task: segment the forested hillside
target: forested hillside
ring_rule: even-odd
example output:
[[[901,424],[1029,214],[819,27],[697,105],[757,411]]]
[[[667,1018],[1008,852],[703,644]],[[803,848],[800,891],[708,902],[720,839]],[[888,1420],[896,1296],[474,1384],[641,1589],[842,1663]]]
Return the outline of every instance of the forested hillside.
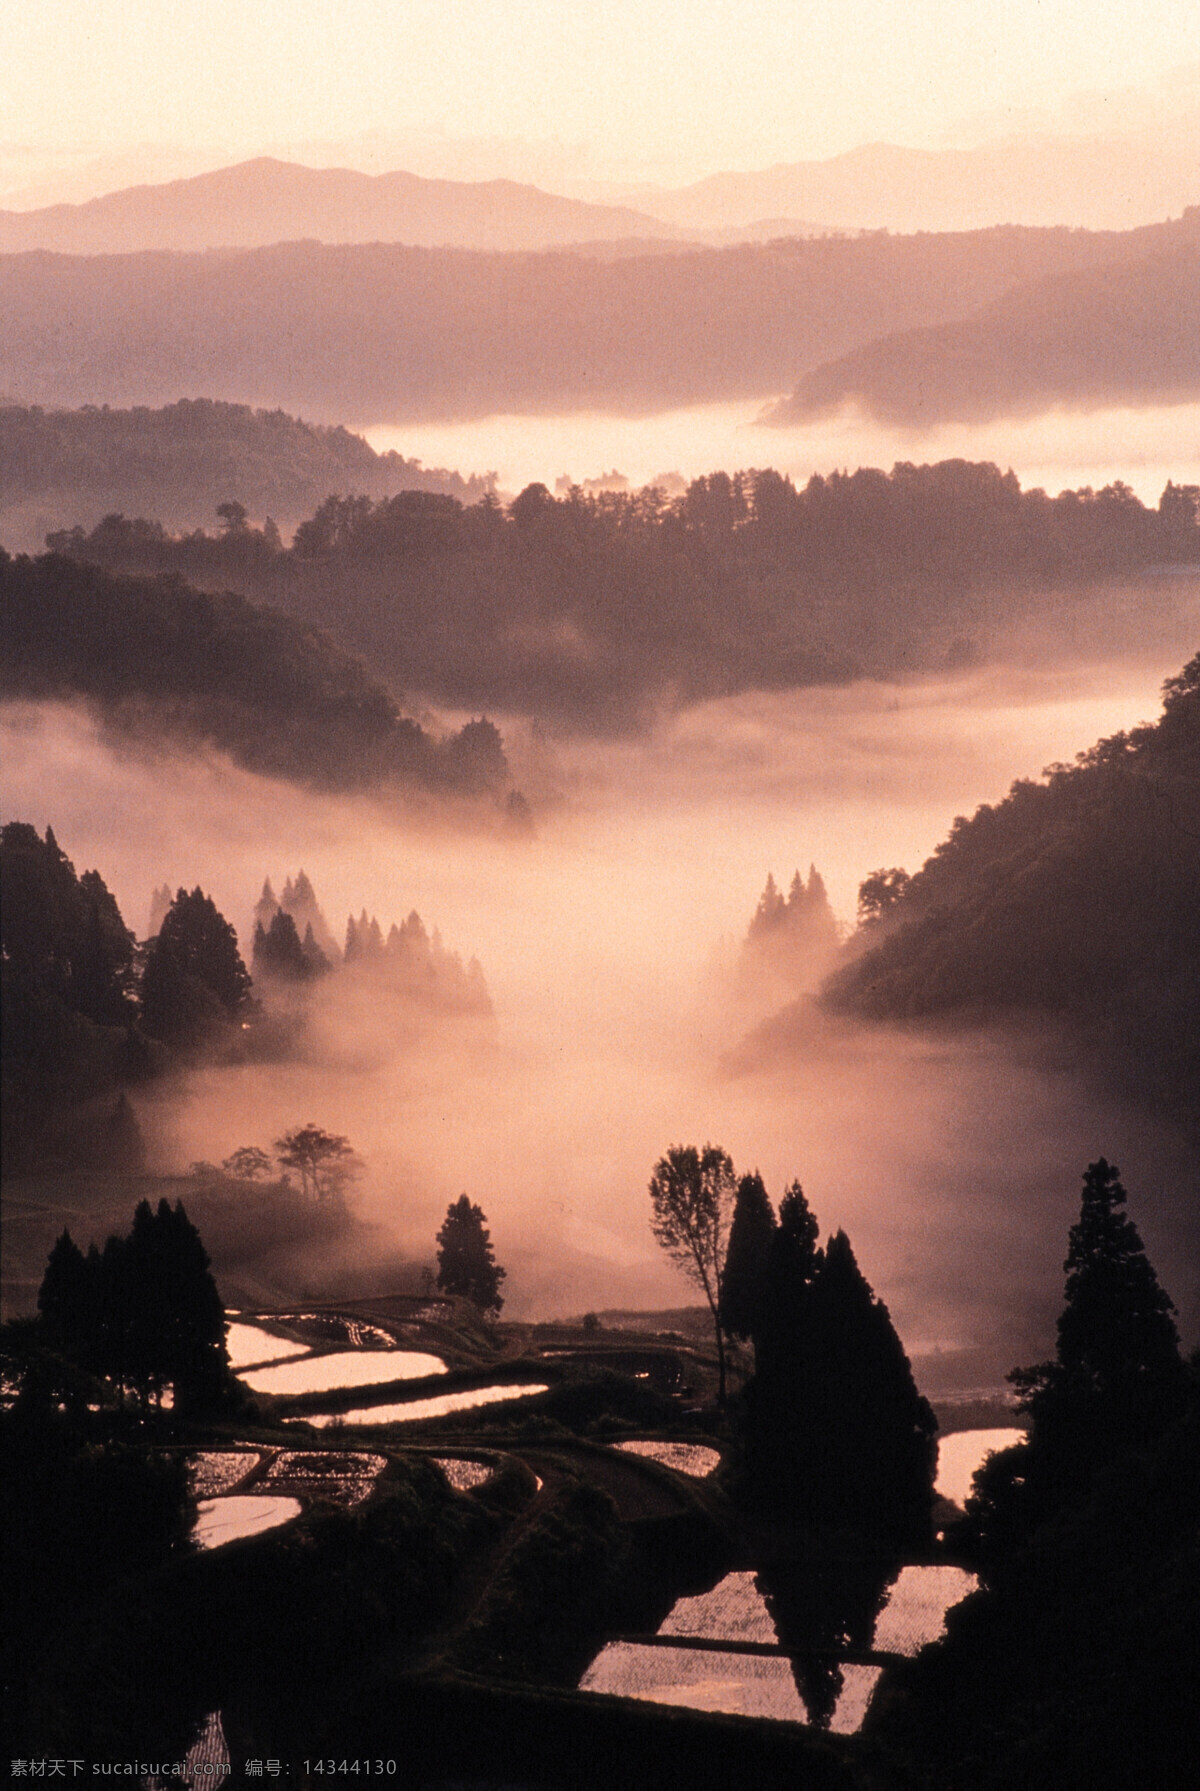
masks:
[[[771,422],[796,423],[853,401],[881,419],[911,425],[984,420],[1008,413],[1041,411],[1055,404],[1095,406],[1193,401],[1200,396],[1200,206],[1192,206],[1181,221],[1189,233],[1165,251],[1137,260],[1046,278],[1016,288],[964,320],[890,335],[807,374],[791,398],[772,411]]]
[[[259,521],[269,516],[287,533],[331,493],[359,492],[378,498],[413,489],[443,492],[467,502],[478,501],[495,481],[424,466],[395,452],[376,454],[363,439],[343,428],[312,425],[278,411],[256,411],[245,405],[186,399],[156,410],[95,407],[59,411],[0,403],[0,537],[8,547],[41,547],[46,531],[82,521],[91,526],[109,511],[153,515],[175,530],[211,526],[217,506],[236,499]]]
[[[207,588],[235,589],[327,627],[400,686],[446,703],[532,711],[595,725],[626,725],[660,702],[910,672],[984,655],[1000,629],[1055,619],[1067,593],[1171,563],[1200,566],[1200,490],[1169,485],[1155,509],[1121,486],[1049,497],[989,465],[953,461],[812,478],[802,491],[773,471],[708,475],[671,503],[656,491],[553,496],[532,485],[506,511],[491,502],[465,508],[451,498],[415,492],[383,501],[330,499],[298,530],[292,550],[282,552],[254,528],[175,539],[153,524],[118,519],[51,538],[57,551],[126,570],[176,572]],[[1159,581],[1152,603],[1164,611],[1177,600],[1178,580]]]
[[[81,699],[117,734],[216,747],[250,770],[326,789],[406,788],[448,795],[496,797],[508,783],[500,735],[487,721],[474,721],[443,742],[400,713],[388,691],[320,631],[229,593],[214,595],[194,591],[178,578],[148,579],[116,575],[54,555],[13,559],[0,550],[1,697],[29,699]]]
[[[892,332],[954,321],[1023,282],[1166,250],[1187,231],[1177,223],[1118,233],[1008,227],[963,234],[830,238],[604,261],[573,253],[494,254],[382,244],[326,246],[308,240],[258,249],[75,257],[39,252],[0,257],[0,388],[40,404],[165,404],[186,393],[288,408],[319,420],[381,422],[613,407],[640,411],[787,391],[810,368]]]
[[[1118,1088],[1147,1098],[1200,1138],[1200,660],[1198,655],[1167,685],[1161,720],[1099,742],[1072,766],[1053,766],[1042,782],[1019,782],[1004,801],[956,821],[947,839],[911,880],[895,879],[891,897],[857,935],[859,955],[825,984],[825,1002],[835,1010],[874,1019],[923,1020],[941,1017],[972,1021],[1038,1016],[1064,1022],[1084,1063],[1100,1068]]]

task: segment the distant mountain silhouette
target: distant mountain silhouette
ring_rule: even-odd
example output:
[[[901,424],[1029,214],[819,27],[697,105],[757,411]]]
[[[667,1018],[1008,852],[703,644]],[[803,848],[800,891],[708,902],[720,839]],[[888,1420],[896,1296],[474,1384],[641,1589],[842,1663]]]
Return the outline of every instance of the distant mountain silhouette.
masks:
[[[26,212],[0,211],[0,252],[40,250],[79,254],[265,246],[276,242],[312,239],[333,244],[376,242],[498,250],[538,250],[582,240],[671,235],[671,227],[634,211],[565,198],[507,180],[473,183],[428,179],[398,171],[374,176],[346,169],[313,169],[263,156],[237,165],[163,184],[132,187],[75,205],[58,205]]]
[[[259,404],[330,422],[470,418],[497,412],[562,412],[601,404],[635,413],[712,400],[767,396],[789,390],[808,369],[892,332],[952,322],[1024,282],[1169,248],[1184,228],[1174,223],[1122,234],[1004,229],[960,235],[801,240],[602,261],[570,253],[489,255],[461,250],[295,242],[262,249],[79,257],[34,253],[0,257],[0,388],[40,404],[165,404],[187,394]]]
[[[723,172],[678,190],[642,186],[625,190],[621,197],[689,232],[739,226],[762,217],[801,218],[822,226],[947,231],[970,230],[1005,223],[1044,225],[1068,223],[1089,228],[1119,228],[1176,214],[1200,196],[1200,119],[1193,115],[1156,130],[1080,137],[1033,136],[1007,139],[968,149],[913,149],[887,143],[865,145],[826,160],[783,164],[755,172]]]
[[[894,334],[809,372],[790,399],[773,408],[766,420],[777,423],[801,422],[852,401],[881,419],[908,424],[985,420],[1002,414],[1038,411],[1054,404],[1081,405],[1176,402],[1200,399],[1200,207],[1191,207],[1183,221],[1186,233],[1172,248],[1151,257],[1050,277],[1014,290],[960,322]]]

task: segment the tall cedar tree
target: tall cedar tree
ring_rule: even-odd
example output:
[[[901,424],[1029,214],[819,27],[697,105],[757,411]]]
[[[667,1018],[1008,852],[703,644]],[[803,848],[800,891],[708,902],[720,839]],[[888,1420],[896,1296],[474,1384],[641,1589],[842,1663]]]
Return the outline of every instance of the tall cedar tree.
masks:
[[[138,1206],[129,1238],[109,1236],[101,1253],[93,1245],[85,1259],[65,1230],[51,1251],[37,1301],[49,1341],[80,1366],[113,1380],[122,1392],[131,1391],[143,1406],[173,1386],[177,1409],[185,1411],[209,1404],[219,1393],[228,1368],[224,1310],[201,1239],[180,1202],[172,1209],[164,1198],[155,1212],[145,1200]]]
[[[191,893],[180,888],[149,950],[141,990],[143,1021],[148,1034],[185,1047],[203,1043],[206,1037],[231,1023],[243,1011],[252,983],[241,958],[235,930],[198,886]]]
[[[797,1183],[781,1205],[781,1222],[772,1247],[769,1302],[756,1348],[757,1373],[752,1398],[747,1456],[748,1494],[753,1503],[819,1528],[849,1529],[876,1545],[922,1544],[928,1538],[936,1455],[936,1422],[930,1405],[917,1391],[908,1359],[888,1313],[860,1272],[846,1233],[837,1231],[822,1254],[816,1247],[816,1223]]]
[[[449,1206],[445,1220],[437,1235],[439,1267],[437,1285],[444,1292],[469,1299],[484,1312],[498,1314],[504,1303],[499,1290],[507,1272],[495,1263],[493,1248],[482,1209],[464,1194]]]
[[[1173,1306],[1145,1253],[1138,1229],[1123,1210],[1128,1197],[1115,1166],[1100,1158],[1085,1170],[1080,1217],[1069,1233],[1064,1307],[1059,1319],[1056,1359],[1013,1371],[1009,1378],[1020,1393],[1020,1409],[1030,1422],[1027,1441],[988,1460],[969,1503],[965,1538],[985,1566],[1008,1551],[1039,1526],[1085,1498],[1096,1474],[1151,1446],[1181,1414],[1188,1401],[1189,1376],[1180,1354]]]
[[[776,1225],[775,1215],[761,1177],[757,1171],[740,1179],[730,1230],[719,1303],[720,1321],[727,1335],[745,1341],[755,1333],[765,1298],[769,1258]]]
[[[718,1400],[723,1406],[726,1392],[726,1360],[719,1306],[729,1232],[737,1185],[733,1163],[724,1150],[708,1143],[701,1152],[694,1147],[672,1146],[656,1166],[649,1187],[653,1210],[651,1225],[656,1240],[704,1294],[712,1316],[718,1356]]]

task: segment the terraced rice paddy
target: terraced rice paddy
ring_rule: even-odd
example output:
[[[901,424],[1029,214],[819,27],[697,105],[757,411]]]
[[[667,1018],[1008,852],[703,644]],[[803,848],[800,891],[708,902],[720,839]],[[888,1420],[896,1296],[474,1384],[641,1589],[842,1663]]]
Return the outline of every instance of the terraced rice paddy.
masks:
[[[262,1459],[260,1452],[255,1450],[226,1451],[201,1452],[190,1457],[187,1464],[189,1487],[196,1500],[209,1500],[217,1498],[244,1478]]]
[[[256,1325],[235,1321],[227,1326],[226,1342],[230,1363],[235,1371],[247,1366],[278,1360],[283,1357],[299,1355],[305,1351],[306,1346],[293,1340],[277,1337]]]
[[[1011,1447],[1025,1439],[1025,1430],[1016,1428],[999,1428],[952,1433],[939,1439],[936,1492],[962,1506],[970,1495],[971,1483],[975,1473],[990,1453]]]
[[[280,1452],[271,1463],[258,1485],[264,1490],[336,1502],[343,1509],[353,1509],[369,1496],[379,1475],[387,1465],[386,1456],[348,1451],[288,1451]]]
[[[421,1352],[393,1349],[386,1350],[351,1350],[303,1357],[295,1361],[245,1371],[240,1377],[253,1391],[279,1395],[315,1393],[446,1373],[446,1364],[441,1358]]]
[[[213,1549],[237,1540],[253,1536],[286,1523],[300,1515],[301,1507],[298,1500],[286,1496],[242,1495],[201,1501],[192,1534],[193,1538],[202,1549]]]
[[[468,1491],[490,1480],[495,1472],[494,1466],[487,1462],[457,1458],[432,1458],[445,1476],[452,1488],[458,1491]]]
[[[640,1441],[622,1441],[615,1445],[619,1450],[655,1461],[675,1471],[696,1478],[704,1478],[715,1470],[721,1460],[718,1450],[702,1445],[654,1440]]]
[[[808,1720],[787,1659],[619,1642],[606,1645],[581,1681],[581,1689],[694,1708],[801,1722]],[[875,1628],[874,1647],[909,1655],[944,1632],[945,1612],[977,1586],[974,1576],[951,1566],[915,1566],[902,1568]],[[751,1572],[730,1573],[708,1593],[678,1600],[659,1629],[660,1635],[713,1641],[777,1643],[775,1627]],[[836,1733],[853,1733],[860,1727],[882,1668],[846,1662],[842,1667],[843,1685],[830,1726]]]
[[[332,1313],[301,1313],[279,1315],[279,1322],[287,1325],[315,1342],[343,1342],[356,1349],[395,1348],[395,1341],[391,1333],[381,1327],[353,1317]]]
[[[547,1386],[522,1384],[477,1388],[420,1399],[355,1409],[338,1413],[309,1414],[304,1417],[284,1420],[290,1423],[304,1422],[318,1428],[340,1425],[355,1426],[402,1422],[444,1416],[452,1412],[503,1401],[527,1398],[549,1391]]]

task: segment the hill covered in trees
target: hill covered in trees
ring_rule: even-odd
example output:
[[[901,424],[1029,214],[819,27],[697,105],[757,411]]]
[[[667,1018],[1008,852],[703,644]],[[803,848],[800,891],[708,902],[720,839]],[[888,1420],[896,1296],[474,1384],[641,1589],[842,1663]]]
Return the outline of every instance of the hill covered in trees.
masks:
[[[1171,564],[1200,564],[1200,492],[1169,484],[1155,509],[1122,485],[1050,496],[987,464],[951,462],[813,477],[801,491],[774,471],[708,475],[670,502],[657,488],[635,493],[571,491],[557,500],[541,485],[530,486],[505,510],[490,501],[467,507],[448,497],[410,492],[389,500],[329,499],[299,530],[288,552],[252,528],[175,539],[155,524],[110,517],[90,533],[75,529],[50,538],[56,551],[126,571],[178,573],[210,589],[233,589],[326,628],[404,689],[447,703],[517,710],[607,727],[629,725],[656,704],[943,667],[987,652],[1003,629],[1055,619],[1058,597]],[[1165,611],[1176,599],[1160,580],[1153,602]]]
[[[854,941],[855,957],[825,984],[824,1001],[834,1010],[870,1019],[973,1022],[1037,1017],[1065,1026],[1074,1056],[1122,1091],[1138,1096],[1200,1138],[1200,655],[1168,682],[1160,720],[1101,741],[1070,766],[1052,766],[1042,782],[1019,781],[1004,801],[956,821],[948,837],[915,876],[879,880],[871,915]]]
[[[73,411],[0,404],[0,536],[10,548],[40,547],[49,529],[82,522],[91,527],[110,511],[152,515],[172,529],[195,529],[211,523],[218,506],[237,501],[258,521],[269,516],[287,533],[332,493],[361,493],[377,499],[413,489],[443,492],[470,504],[494,487],[493,478],[465,477],[444,469],[430,469],[393,451],[377,455],[362,438],[346,430],[309,424],[279,411],[256,411],[245,405],[186,399],[159,409],[116,410],[90,405]]]
[[[603,406],[636,412],[788,391],[807,370],[896,331],[952,322],[1024,282],[1166,251],[1189,230],[1172,222],[1118,234],[1010,227],[961,234],[798,239],[690,253],[602,260],[574,253],[498,254],[375,243],[344,245],[293,242],[265,248],[71,257],[39,251],[0,257],[0,306],[7,322],[0,348],[0,388],[45,405],[170,403],[184,393],[277,406],[328,422],[471,418],[501,412],[541,413]]]
[[[477,720],[441,741],[401,714],[389,692],[318,629],[229,593],[214,596],[191,589],[180,579],[119,576],[59,555],[12,559],[0,549],[0,613],[5,644],[0,693],[4,698],[82,700],[114,735],[217,747],[249,770],[325,789],[386,788],[494,800],[505,794],[509,779],[500,736],[489,722]]]
[[[852,401],[882,420],[914,427],[949,421],[981,422],[1006,413],[1037,412],[1054,405],[1095,406],[1195,401],[1200,394],[1200,206],[1191,206],[1182,219],[1185,234],[1169,248],[1144,258],[1048,277],[1015,288],[963,320],[892,334],[808,372],[791,398],[774,408],[767,420],[782,424],[802,422]]]

